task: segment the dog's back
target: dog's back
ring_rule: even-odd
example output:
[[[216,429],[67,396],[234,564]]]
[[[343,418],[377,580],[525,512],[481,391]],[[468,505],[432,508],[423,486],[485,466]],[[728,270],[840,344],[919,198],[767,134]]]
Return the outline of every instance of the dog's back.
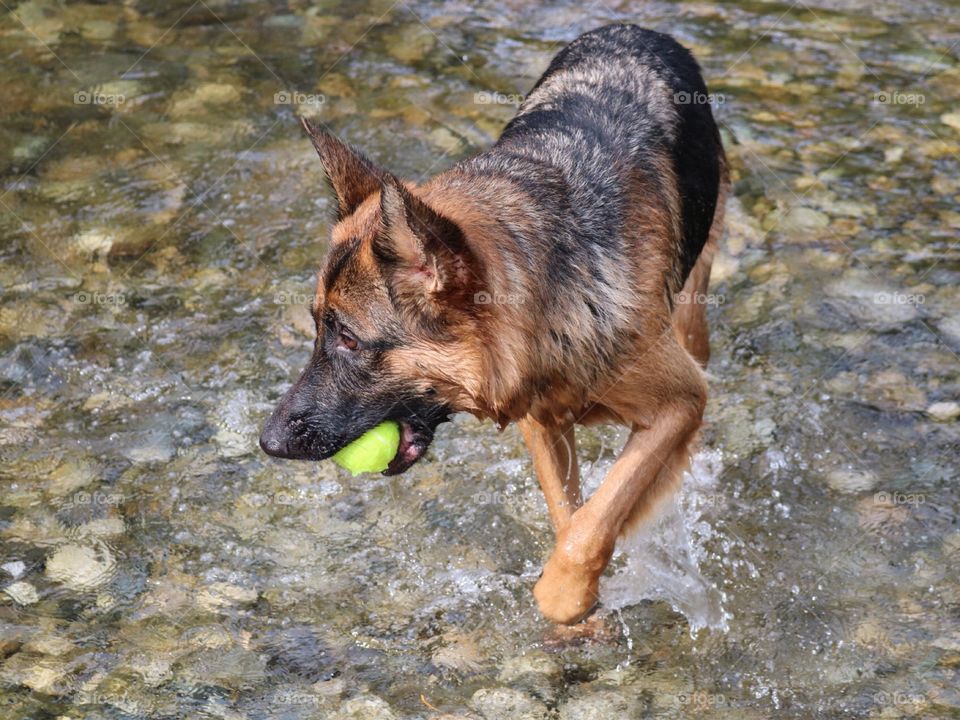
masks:
[[[691,54],[669,36],[630,25],[612,25],[583,35],[558,54],[492,148],[460,164],[454,173],[509,181],[522,200],[510,207],[491,195],[489,204],[501,226],[511,229],[510,247],[499,246],[498,254],[514,258],[513,276],[530,272],[537,280],[526,284],[535,306],[544,310],[536,318],[542,339],[531,362],[543,364],[545,375],[560,368],[568,375],[581,375],[588,369],[604,374],[623,360],[623,350],[645,340],[664,319],[707,246],[724,174],[722,147],[698,65]],[[697,287],[704,289],[710,266],[707,258],[705,272],[695,272]],[[580,376],[575,382],[588,385],[592,379]]]
[[[502,135],[496,147],[523,155],[534,164],[544,163],[558,170],[578,211],[582,240],[607,243],[617,236],[624,209],[622,173],[629,167],[660,182],[664,200],[670,203],[674,181],[680,197],[681,241],[677,274],[672,280],[672,291],[678,292],[705,244],[713,217],[721,171],[722,149],[699,66],[691,54],[668,35],[630,25],[612,25],[583,35],[558,54]],[[669,172],[662,166],[665,156],[670,162]]]

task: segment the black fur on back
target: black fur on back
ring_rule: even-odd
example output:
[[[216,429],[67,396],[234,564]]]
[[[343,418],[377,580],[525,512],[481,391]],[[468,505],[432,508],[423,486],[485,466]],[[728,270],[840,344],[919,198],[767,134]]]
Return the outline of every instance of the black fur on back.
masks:
[[[556,243],[544,269],[558,281],[568,279],[565,267],[589,249],[615,251],[625,210],[623,172],[635,167],[646,176],[655,176],[666,155],[676,178],[658,178],[663,198],[667,199],[674,181],[681,201],[679,263],[668,283],[673,292],[679,291],[707,241],[716,206],[723,159],[720,136],[707,99],[707,89],[694,56],[668,35],[624,24],[604,27],[580,36],[556,56],[493,148],[460,165],[464,172],[507,176],[545,205],[545,213],[557,219],[557,228],[545,228]]]

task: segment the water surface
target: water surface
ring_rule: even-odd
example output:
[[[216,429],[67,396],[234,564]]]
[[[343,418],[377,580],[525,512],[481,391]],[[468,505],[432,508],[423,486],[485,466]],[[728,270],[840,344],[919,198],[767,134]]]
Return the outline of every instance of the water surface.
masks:
[[[960,356],[960,15],[955,1],[647,3],[214,2],[90,4],[32,0],[0,7],[0,556],[0,703],[7,718],[564,718],[927,718],[960,716],[960,503],[956,495]],[[583,31],[612,21],[631,21],[672,33],[699,55],[710,85],[736,181],[727,234],[711,287],[711,400],[693,475],[656,525],[626,545],[604,582],[605,621],[593,638],[560,637],[536,612],[530,591],[553,542],[546,511],[519,435],[465,418],[443,427],[427,458],[400,478],[351,478],[331,464],[277,463],[256,449],[257,428],[309,354],[313,332],[308,306],[333,211],[321,169],[295,118],[314,115],[395,172],[420,180],[491,143],[557,49]],[[624,436],[612,428],[583,431],[578,436],[587,483],[597,484]]]

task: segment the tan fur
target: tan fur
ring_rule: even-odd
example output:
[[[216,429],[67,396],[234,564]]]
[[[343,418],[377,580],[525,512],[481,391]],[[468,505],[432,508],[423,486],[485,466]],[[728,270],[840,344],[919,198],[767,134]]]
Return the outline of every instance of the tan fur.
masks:
[[[649,515],[657,500],[675,488],[688,462],[707,398],[702,369],[710,354],[704,304],[676,302],[676,292],[706,295],[712,259],[722,227],[726,177],[707,245],[685,283],[679,289],[680,201],[668,159],[663,158],[649,174],[623,178],[633,203],[624,224],[626,257],[599,258],[599,272],[622,281],[603,302],[619,332],[614,358],[604,367],[589,362],[571,363],[558,356],[561,347],[542,342],[544,314],[561,312],[569,347],[589,342],[592,320],[585,306],[543,307],[542,278],[524,269],[523,256],[489,208],[536,229],[537,202],[503,179],[472,177],[468,193],[456,170],[440,175],[421,187],[408,183],[372,193],[334,227],[331,254],[354,242],[359,244],[330,287],[317,283],[316,316],[333,307],[349,318],[357,333],[374,338],[390,327],[407,326],[407,342],[383,353],[383,372],[453,408],[500,422],[519,421],[557,536],[557,545],[533,591],[544,615],[557,623],[577,622],[594,605],[600,576],[608,562],[618,536]],[[598,491],[584,503],[581,497],[573,427],[598,422],[616,422],[632,428],[628,442]],[[409,202],[420,203],[463,230],[469,254],[418,235],[408,225]],[[517,301],[478,306],[468,294],[479,288],[493,292],[510,287]],[[381,266],[375,247],[387,234],[394,261],[390,271]],[[412,330],[424,317],[429,321],[443,313],[439,330]],[[453,301],[440,299],[452,286],[464,294]]]
[[[579,474],[573,426],[572,422],[559,423],[549,422],[545,424],[528,415],[518,423],[531,455],[536,475],[543,491],[552,523],[557,530],[562,529],[582,503]]]
[[[641,495],[621,528],[621,534],[626,535],[651,516],[659,500],[674,493],[681,482],[683,474],[689,467],[690,455],[696,443],[696,433],[692,433],[686,441],[678,446],[664,461],[663,466],[656,477]],[[709,332],[706,315],[706,305],[702,302],[686,302],[674,306],[672,322],[675,338],[702,367],[706,367],[709,357]],[[726,197],[729,190],[729,182],[724,165],[718,202],[707,243],[685,284],[682,291],[688,300],[701,298],[708,293],[711,266],[723,229]]]
[[[555,622],[570,623],[581,619],[598,601],[599,578],[611,557],[617,536],[628,533],[651,515],[659,500],[675,491],[688,465],[707,397],[706,385],[698,365],[705,366],[709,356],[709,342],[704,303],[676,304],[668,323],[652,344],[642,348],[628,370],[589,404],[577,419],[577,423],[616,422],[629,425],[633,430],[618,460],[596,494],[574,513],[569,513],[570,500],[556,490],[555,459],[535,442],[528,442],[557,534],[557,546],[534,590],[541,611]],[[728,181],[725,170],[721,190],[707,245],[682,289],[690,296],[707,294],[712,259],[722,231]],[[644,232],[651,232],[657,214],[647,205],[637,219]],[[670,232],[662,219],[659,237],[669,244]],[[642,197],[643,183],[638,180],[634,186],[635,197]],[[660,319],[653,312],[653,326]]]

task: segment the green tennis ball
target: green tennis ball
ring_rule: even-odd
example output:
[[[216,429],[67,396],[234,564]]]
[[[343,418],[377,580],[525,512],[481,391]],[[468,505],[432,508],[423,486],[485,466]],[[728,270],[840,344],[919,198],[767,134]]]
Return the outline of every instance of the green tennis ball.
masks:
[[[395,456],[399,447],[400,439],[400,429],[398,423],[394,421],[385,421],[365,433],[359,438],[343,448],[331,458],[339,465],[350,472],[355,476],[365,472],[380,472],[386,469],[390,462]]]

